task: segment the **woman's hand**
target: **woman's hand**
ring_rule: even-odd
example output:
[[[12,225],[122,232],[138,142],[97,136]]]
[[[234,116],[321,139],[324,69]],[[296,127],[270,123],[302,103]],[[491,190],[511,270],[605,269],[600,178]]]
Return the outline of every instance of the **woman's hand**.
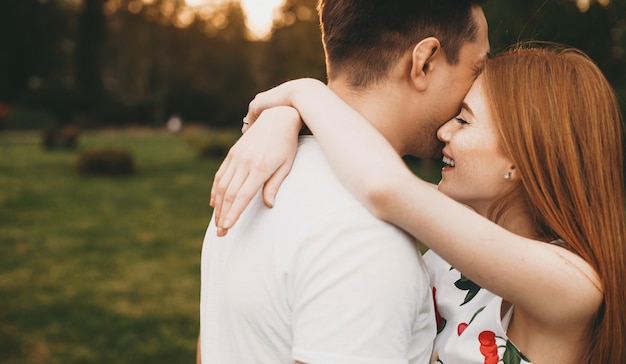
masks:
[[[290,171],[296,153],[298,134],[302,124],[298,111],[290,107],[281,106],[270,108],[262,111],[253,119],[256,123],[245,124],[243,129],[245,133],[230,150],[215,176],[212,188],[210,205],[214,207],[214,213],[218,236],[224,236],[237,220],[252,198],[264,183],[263,194],[265,204],[269,207],[273,206],[275,196],[281,183]]]
[[[326,88],[325,84],[318,80],[310,78],[304,78],[286,82],[267,91],[257,94],[254,99],[250,102],[247,115],[244,119],[245,121],[241,131],[245,133],[265,110],[278,106],[289,106],[294,107],[294,97],[298,94],[302,94],[316,87],[321,87]],[[322,106],[317,103],[314,105]]]

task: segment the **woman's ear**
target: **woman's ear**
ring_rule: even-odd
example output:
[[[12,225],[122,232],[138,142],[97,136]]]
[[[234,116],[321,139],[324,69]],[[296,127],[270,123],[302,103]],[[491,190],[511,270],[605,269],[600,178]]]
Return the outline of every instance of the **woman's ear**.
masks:
[[[411,78],[417,89],[421,91],[427,89],[430,74],[434,71],[438,63],[443,56],[441,49],[441,45],[438,39],[433,37],[428,37],[419,42],[413,49],[412,56]]]
[[[516,170],[515,165],[510,165],[508,169],[504,174],[504,179],[516,181],[520,179],[520,176],[518,171]]]

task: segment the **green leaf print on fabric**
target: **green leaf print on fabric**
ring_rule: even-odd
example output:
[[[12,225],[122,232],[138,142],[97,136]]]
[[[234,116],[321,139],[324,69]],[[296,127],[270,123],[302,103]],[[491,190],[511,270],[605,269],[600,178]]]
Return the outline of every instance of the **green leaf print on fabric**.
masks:
[[[486,308],[486,306],[482,306],[484,307],[479,308],[473,315],[469,321],[470,322],[461,322],[457,327],[457,333],[459,337],[465,330],[473,321],[477,316],[480,313]]]
[[[527,361],[525,362],[530,362],[513,344],[510,340],[506,340],[506,348],[503,356],[503,360],[502,360],[504,364],[520,364],[522,360]]]
[[[465,297],[464,302],[459,306],[462,306],[469,302],[473,298],[477,295],[481,288],[481,287],[476,284],[470,280],[461,273],[461,278],[454,283],[457,288],[461,290],[468,291]]]

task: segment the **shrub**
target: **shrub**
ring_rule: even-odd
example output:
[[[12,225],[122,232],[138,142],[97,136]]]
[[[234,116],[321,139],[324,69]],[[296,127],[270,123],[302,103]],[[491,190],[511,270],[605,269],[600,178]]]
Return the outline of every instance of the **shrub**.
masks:
[[[202,157],[211,158],[221,159],[225,158],[230,148],[230,145],[223,145],[212,143],[206,143],[200,147],[200,153]]]
[[[60,143],[63,147],[75,149],[78,143],[78,138],[80,134],[80,130],[75,126],[69,125],[60,130],[59,139]]]
[[[47,127],[42,130],[41,137],[41,143],[42,147],[46,150],[49,150],[57,146],[57,135],[58,133],[56,128],[54,127]]]
[[[231,147],[237,140],[240,134],[231,132],[217,132],[213,131],[208,136],[208,137],[201,141],[196,141],[196,145],[202,157],[207,158],[223,159],[227,154]]]
[[[72,125],[68,125],[59,130],[56,126],[52,126],[42,129],[41,142],[43,149],[50,150],[58,146],[70,149],[75,149],[78,143],[78,139],[80,132],[77,127]]]
[[[75,172],[82,175],[124,176],[134,173],[135,165],[132,155],[127,151],[111,149],[97,149],[81,153],[75,163],[74,168]]]

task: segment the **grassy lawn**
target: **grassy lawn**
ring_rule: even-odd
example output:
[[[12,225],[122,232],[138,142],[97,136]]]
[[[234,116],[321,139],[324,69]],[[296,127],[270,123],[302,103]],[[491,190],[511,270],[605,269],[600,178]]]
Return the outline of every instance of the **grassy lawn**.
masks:
[[[156,132],[84,134],[81,138],[78,151],[42,151],[37,133],[0,133],[0,363],[191,363],[194,359],[198,329],[199,263],[202,239],[211,214],[208,204],[211,180],[220,160],[199,158],[191,136],[170,135]],[[124,178],[78,177],[71,169],[79,151],[95,147],[115,147],[130,151],[135,158],[137,174]]]
[[[211,180],[220,160],[200,158],[197,146],[204,140],[224,140],[224,135],[211,135],[208,131],[182,135],[146,131],[127,133],[95,133],[82,135],[77,151],[57,150],[46,152],[40,146],[38,133],[6,133],[0,135],[0,363],[190,363],[194,361],[198,331],[199,265],[202,239],[211,214],[208,204]],[[98,147],[113,147],[131,151],[138,169],[133,176],[121,178],[79,177],[71,169],[80,151]],[[430,165],[431,181],[439,173]]]

